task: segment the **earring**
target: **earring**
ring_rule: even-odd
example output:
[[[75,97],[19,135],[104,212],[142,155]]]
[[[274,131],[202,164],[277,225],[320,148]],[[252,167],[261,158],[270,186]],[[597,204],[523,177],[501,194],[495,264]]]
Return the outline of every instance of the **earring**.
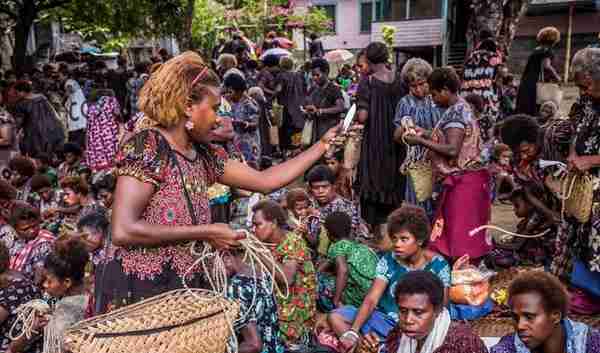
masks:
[[[184,127],[185,125],[186,130],[190,131],[194,129],[194,123],[190,120],[189,120],[185,123]]]

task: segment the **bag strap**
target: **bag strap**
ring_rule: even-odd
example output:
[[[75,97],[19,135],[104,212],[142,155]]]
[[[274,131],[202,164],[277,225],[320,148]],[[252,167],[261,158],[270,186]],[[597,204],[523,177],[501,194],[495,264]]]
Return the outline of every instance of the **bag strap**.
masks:
[[[199,224],[197,216],[194,209],[190,194],[186,186],[185,180],[182,169],[179,162],[175,152],[170,145],[167,139],[158,130],[154,130],[166,141],[163,141],[167,144],[169,151],[169,157],[175,166],[177,168],[180,180],[187,206],[190,217],[194,226]],[[199,153],[196,148],[195,149],[197,153]]]

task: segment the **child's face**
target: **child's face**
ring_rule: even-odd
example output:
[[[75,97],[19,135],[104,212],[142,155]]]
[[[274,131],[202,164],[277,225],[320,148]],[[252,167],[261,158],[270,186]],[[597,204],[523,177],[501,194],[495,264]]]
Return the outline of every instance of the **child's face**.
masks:
[[[505,166],[506,166],[510,165],[512,158],[512,152],[510,151],[505,151],[501,153],[499,159],[499,164]]]
[[[326,163],[327,167],[331,170],[333,174],[337,176],[341,167],[341,163],[337,160],[334,158],[328,158],[326,161]]]
[[[67,206],[72,206],[80,204],[80,197],[75,191],[70,188],[66,188],[65,187],[64,192],[63,200]]]
[[[102,189],[98,191],[98,198],[102,203],[104,207],[109,208],[112,206],[113,200],[113,194],[110,190]]]
[[[71,280],[69,279],[64,280],[59,278],[53,273],[49,271],[45,271],[45,278],[43,284],[44,291],[51,295],[51,296],[56,298],[60,298],[66,295],[71,286]]]
[[[311,183],[309,187],[311,193],[316,200],[320,205],[325,205],[332,201],[335,196],[335,192],[332,184],[328,181],[322,181],[320,182],[315,182]]]
[[[99,231],[95,229],[87,227],[85,227],[81,230],[82,235],[85,239],[84,243],[87,251],[91,253],[96,251],[101,248],[104,244],[104,238],[103,234]]]
[[[525,218],[529,216],[531,211],[531,206],[527,201],[520,197],[515,199],[511,200],[513,204],[514,210],[514,214],[519,218]]]
[[[45,189],[40,190],[40,196],[42,200],[46,201],[46,202],[51,200],[52,194],[52,189],[48,188],[43,188]]]
[[[77,155],[71,152],[67,152],[69,153],[65,153],[65,160],[67,164],[74,164],[78,159]]]
[[[292,211],[293,212],[295,217],[299,218],[303,218],[307,216],[309,208],[309,204],[308,201],[299,201],[295,203],[295,204]]]

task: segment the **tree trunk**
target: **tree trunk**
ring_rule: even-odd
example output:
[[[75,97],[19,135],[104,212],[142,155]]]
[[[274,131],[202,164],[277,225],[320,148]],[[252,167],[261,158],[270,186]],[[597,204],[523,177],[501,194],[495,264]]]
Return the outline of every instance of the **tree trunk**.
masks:
[[[26,56],[27,44],[30,30],[33,24],[37,14],[37,10],[33,1],[29,0],[24,2],[18,13],[18,17],[15,28],[15,40],[13,60],[13,67],[18,71],[23,71],[27,69],[27,54]]]
[[[512,41],[516,33],[518,23],[525,13],[527,8],[528,0],[471,0],[469,6],[472,14],[470,18],[466,36],[469,48],[473,48],[479,40],[479,33],[484,29],[490,30],[495,36],[500,50],[504,53],[505,57],[509,54]]]
[[[188,50],[192,49],[192,25],[193,21],[195,4],[195,0],[187,0],[187,4],[186,8],[185,17],[183,25],[183,31],[180,35],[180,47],[182,51]]]

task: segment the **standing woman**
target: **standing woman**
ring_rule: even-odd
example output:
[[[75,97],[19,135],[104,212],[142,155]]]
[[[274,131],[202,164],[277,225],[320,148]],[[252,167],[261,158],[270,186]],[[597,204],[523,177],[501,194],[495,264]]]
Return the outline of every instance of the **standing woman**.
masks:
[[[400,74],[390,70],[387,66],[388,60],[388,51],[386,45],[380,42],[370,43],[365,50],[369,71],[369,76],[363,77],[359,85],[357,96],[358,121],[365,126],[357,177],[357,182],[363,219],[372,226],[384,223],[389,213],[400,206],[404,198],[405,186],[405,178],[397,174],[405,155],[405,149],[401,145],[394,143],[394,118],[396,106],[400,100],[406,93]]]
[[[292,182],[323,155],[329,147],[329,142],[335,135],[335,129],[328,133],[324,139],[296,158],[261,172],[255,170],[231,159],[223,149],[210,144],[211,131],[220,123],[215,111],[220,105],[219,79],[194,52],[186,52],[167,61],[150,78],[141,91],[139,108],[150,119],[158,123],[155,127],[138,132],[122,146],[117,158],[117,182],[112,218],[113,243],[121,247],[113,260],[108,263],[105,283],[96,284],[96,288],[104,288],[99,305],[105,312],[110,302],[119,305],[138,301],[182,286],[181,277],[192,265],[195,259],[190,253],[190,242],[208,243],[218,250],[237,245],[241,236],[225,224],[211,224],[207,187],[217,182],[242,189],[267,193]],[[202,267],[195,267],[188,273],[187,282],[192,288],[208,287]]]
[[[228,92],[226,96],[227,101],[231,107],[232,122],[234,130],[237,135],[240,149],[246,162],[254,169],[258,169],[259,162],[261,154],[259,132],[258,128],[259,118],[259,108],[257,103],[247,95],[247,84],[245,78],[236,72],[226,74],[223,86]]]
[[[575,54],[573,65],[578,64],[583,67],[575,77],[575,82],[580,88],[581,94],[588,97],[582,102],[575,124],[575,134],[574,139],[567,162],[570,169],[582,173],[589,173],[594,180],[593,185],[592,211],[588,222],[582,223],[570,215],[563,218],[559,227],[556,248],[557,252],[553,258],[551,270],[554,274],[560,277],[569,276],[574,262],[579,261],[590,271],[597,276],[600,272],[600,186],[598,182],[600,174],[600,49],[586,49]]]
[[[15,89],[19,98],[16,108],[15,118],[23,132],[23,136],[20,142],[21,154],[35,158],[41,153],[49,153],[51,155],[62,147],[65,139],[64,131],[59,120],[56,112],[44,95],[38,94],[34,94],[31,82],[27,81],[20,81],[15,84]]]
[[[468,103],[458,95],[461,80],[452,68],[446,67],[434,70],[429,79],[429,85],[434,102],[441,107],[447,108],[433,133],[417,127],[417,134],[404,137],[408,143],[421,145],[430,150],[435,179],[442,184],[443,192],[439,203],[431,236],[431,248],[449,258],[456,259],[466,254],[472,259],[479,259],[491,250],[491,244],[486,243],[485,236],[478,234],[471,238],[468,234],[472,230],[489,222],[491,211],[490,184],[490,174],[482,165],[480,158],[481,152],[480,130]]]
[[[538,116],[539,107],[536,102],[537,97],[536,90],[537,84],[543,77],[546,82],[560,82],[560,77],[555,69],[552,65],[552,60],[554,57],[553,49],[560,40],[560,32],[554,27],[545,27],[539,31],[536,38],[538,45],[529,57],[521,79],[517,97],[516,109],[516,113],[526,114],[532,116]]]
[[[424,60],[419,58],[412,58],[407,61],[402,70],[401,75],[403,80],[409,87],[409,94],[403,97],[398,104],[395,115],[394,122],[395,128],[394,139],[397,143],[404,144],[402,136],[405,132],[402,126],[408,122],[412,122],[414,125],[426,130],[433,130],[442,116],[443,110],[436,106],[429,93],[429,85],[427,81],[433,70],[430,64]],[[431,199],[422,202],[418,202],[413,184],[407,181],[405,191],[405,201],[420,206],[424,208],[430,218],[433,216],[433,207]],[[422,146],[414,146],[412,150],[409,152],[410,156],[405,162],[422,160],[425,156],[427,149]]]
[[[343,96],[339,87],[334,84],[328,78],[330,70],[329,64],[325,59],[317,58],[311,62],[311,76],[313,85],[308,93],[308,104],[304,108],[307,114],[307,118],[315,120],[313,135],[313,141],[317,141],[331,128],[339,123],[341,118],[341,114],[344,110],[344,105]]]
[[[84,159],[87,166],[96,172],[113,167],[118,145],[119,125],[117,120],[120,116],[120,105],[112,90],[104,90],[97,90],[97,100],[90,103],[87,107],[87,130],[88,128]]]

